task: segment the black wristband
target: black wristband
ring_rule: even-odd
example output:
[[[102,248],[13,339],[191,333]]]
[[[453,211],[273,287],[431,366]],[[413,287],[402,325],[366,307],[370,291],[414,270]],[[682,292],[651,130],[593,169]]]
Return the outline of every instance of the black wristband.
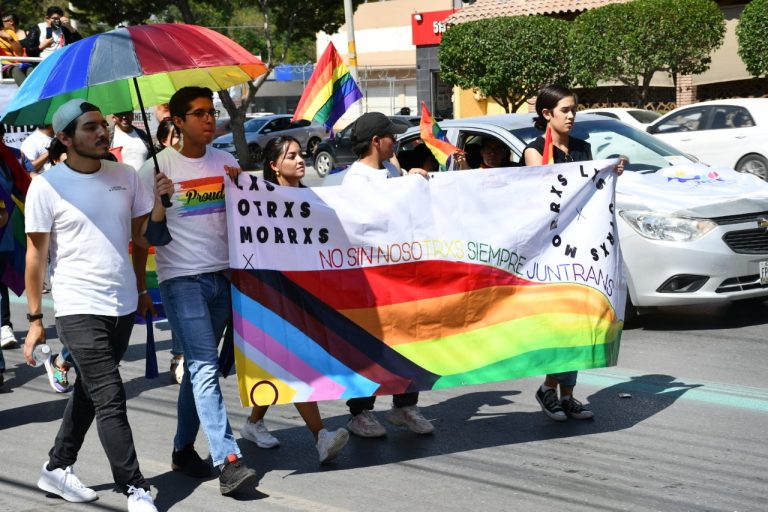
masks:
[[[166,219],[158,222],[153,221],[150,216],[148,221],[147,228],[144,234],[144,236],[149,243],[154,246],[162,246],[166,245],[172,241],[172,238],[167,226]]]
[[[26,316],[28,321],[30,322],[42,319],[43,317],[43,313],[35,314],[30,314],[28,312]]]

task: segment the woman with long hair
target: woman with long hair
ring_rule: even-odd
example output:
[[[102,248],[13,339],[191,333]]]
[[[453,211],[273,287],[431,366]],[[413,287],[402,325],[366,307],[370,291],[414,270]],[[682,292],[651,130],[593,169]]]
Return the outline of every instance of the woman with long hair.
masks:
[[[281,186],[290,187],[304,187],[301,181],[305,174],[305,164],[301,154],[301,146],[297,139],[289,136],[281,136],[269,141],[264,149],[263,158],[264,179]],[[293,403],[316,440],[316,446],[321,464],[333,459],[346,444],[349,438],[349,432],[343,428],[330,432],[325,428],[316,402]],[[263,422],[268,406],[253,406],[252,413],[241,430],[242,437],[253,442],[262,448],[271,448],[279,445],[279,440],[270,433]]]
[[[557,85],[550,85],[539,91],[536,102],[536,110],[537,116],[534,120],[534,126],[546,133],[543,137],[539,137],[526,146],[523,154],[525,166],[533,166],[593,160],[590,144],[580,139],[570,136],[575,120],[577,105],[576,95],[567,88]],[[565,421],[569,418],[578,419],[591,419],[594,413],[572,396],[578,376],[577,370],[547,375],[544,382],[536,392],[536,398],[545,414],[555,421]],[[624,159],[621,159],[615,170],[620,175],[624,168]],[[559,400],[557,393],[558,385],[560,389]]]

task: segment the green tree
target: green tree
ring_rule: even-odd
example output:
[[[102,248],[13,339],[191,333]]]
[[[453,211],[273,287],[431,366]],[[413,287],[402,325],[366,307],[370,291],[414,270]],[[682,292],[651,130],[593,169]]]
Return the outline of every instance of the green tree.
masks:
[[[739,45],[738,54],[744,62],[749,73],[755,77],[768,76],[768,0],[752,0],[745,8],[742,13],[736,31]]]
[[[439,50],[439,56],[442,78],[451,85],[478,91],[488,97],[492,98],[508,112],[514,112],[529,98],[535,96],[542,87],[554,83],[569,85],[571,81],[569,70],[569,53],[561,35],[568,31],[567,21],[541,16],[520,17],[499,17],[463,23],[450,27],[444,34]]]
[[[711,63],[711,53],[721,45],[725,34],[725,20],[716,3],[710,0],[636,0],[625,4],[612,4],[585,12],[576,18],[569,33],[568,44],[571,50],[571,63],[573,76],[578,84],[587,87],[595,87],[598,81],[618,81],[629,87],[638,105],[645,104],[653,76],[657,72],[668,72],[676,85],[677,74],[697,74],[706,71]]]

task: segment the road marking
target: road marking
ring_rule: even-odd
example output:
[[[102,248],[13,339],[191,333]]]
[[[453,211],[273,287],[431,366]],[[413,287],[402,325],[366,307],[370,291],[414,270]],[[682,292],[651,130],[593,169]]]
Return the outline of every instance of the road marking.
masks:
[[[677,400],[691,400],[724,406],[733,407],[760,412],[768,413],[768,389],[689,379],[676,378],[671,382],[660,375],[636,370],[613,368],[587,370],[579,372],[579,383],[601,388],[616,386],[617,389],[659,395],[683,391]]]

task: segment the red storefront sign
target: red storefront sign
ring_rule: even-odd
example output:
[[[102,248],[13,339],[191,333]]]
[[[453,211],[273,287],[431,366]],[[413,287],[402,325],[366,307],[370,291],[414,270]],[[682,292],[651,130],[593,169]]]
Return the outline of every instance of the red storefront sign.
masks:
[[[447,10],[417,13],[411,14],[413,44],[417,46],[432,45],[439,45],[441,41],[443,32],[447,29],[443,21],[457,10]]]

